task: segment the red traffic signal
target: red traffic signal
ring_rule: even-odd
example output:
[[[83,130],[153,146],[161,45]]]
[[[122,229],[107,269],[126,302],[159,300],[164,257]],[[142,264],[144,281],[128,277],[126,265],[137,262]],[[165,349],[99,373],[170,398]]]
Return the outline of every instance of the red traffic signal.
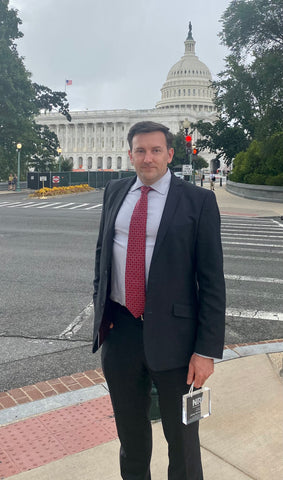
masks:
[[[186,145],[186,150],[187,154],[191,154],[192,152],[192,137],[190,135],[186,135],[185,137]]]
[[[199,150],[197,149],[199,148],[194,147],[192,153],[194,154],[192,155],[197,155]]]

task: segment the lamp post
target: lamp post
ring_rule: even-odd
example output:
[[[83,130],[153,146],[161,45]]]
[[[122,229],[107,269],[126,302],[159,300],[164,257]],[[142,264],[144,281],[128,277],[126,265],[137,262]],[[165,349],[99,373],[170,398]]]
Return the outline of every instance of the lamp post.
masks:
[[[16,189],[17,191],[21,191],[20,186],[20,154],[22,146],[22,144],[21,143],[17,143],[18,160],[17,178],[17,185]]]
[[[190,170],[192,167],[192,163],[191,140],[192,140],[188,133],[190,125],[190,123],[187,118],[186,118],[183,123],[183,126],[185,130],[186,147],[187,163],[188,164],[190,165]],[[191,172],[189,176],[189,180],[191,183]]]
[[[59,172],[61,172],[61,156],[62,150],[59,146],[57,149],[57,150],[59,157],[58,161],[59,165]]]

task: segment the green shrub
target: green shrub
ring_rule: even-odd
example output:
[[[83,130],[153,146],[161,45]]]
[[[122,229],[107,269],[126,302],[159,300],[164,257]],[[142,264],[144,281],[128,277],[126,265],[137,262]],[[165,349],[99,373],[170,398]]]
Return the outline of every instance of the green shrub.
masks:
[[[278,132],[263,141],[253,140],[248,149],[237,154],[234,160],[233,166],[233,170],[229,177],[229,180],[237,182],[258,185],[282,185],[283,165],[283,132]]]
[[[247,184],[260,185],[264,185],[267,177],[266,175],[258,173],[250,173],[246,175],[245,174],[243,181]]]
[[[283,173],[281,173],[275,176],[268,176],[265,182],[266,185],[275,186],[283,186]]]

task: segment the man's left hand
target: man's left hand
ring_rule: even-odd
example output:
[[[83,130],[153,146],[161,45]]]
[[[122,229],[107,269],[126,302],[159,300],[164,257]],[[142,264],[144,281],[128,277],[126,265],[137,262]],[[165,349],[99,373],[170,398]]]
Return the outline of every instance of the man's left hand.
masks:
[[[214,372],[214,360],[210,358],[206,358],[201,356],[194,353],[191,358],[189,365],[187,380],[187,384],[191,385],[194,381],[194,388],[198,388],[202,387],[205,382],[210,375]]]

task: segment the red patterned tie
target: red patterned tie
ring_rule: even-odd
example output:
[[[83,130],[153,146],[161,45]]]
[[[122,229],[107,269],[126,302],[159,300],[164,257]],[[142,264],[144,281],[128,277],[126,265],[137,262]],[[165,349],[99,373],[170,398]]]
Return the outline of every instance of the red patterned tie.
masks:
[[[145,297],[145,261],[146,239],[147,210],[148,202],[148,193],[151,187],[141,186],[141,195],[135,206],[131,219],[129,230],[128,241],[126,265],[125,280],[126,304],[127,309],[132,313],[135,318],[139,317],[144,313]]]

